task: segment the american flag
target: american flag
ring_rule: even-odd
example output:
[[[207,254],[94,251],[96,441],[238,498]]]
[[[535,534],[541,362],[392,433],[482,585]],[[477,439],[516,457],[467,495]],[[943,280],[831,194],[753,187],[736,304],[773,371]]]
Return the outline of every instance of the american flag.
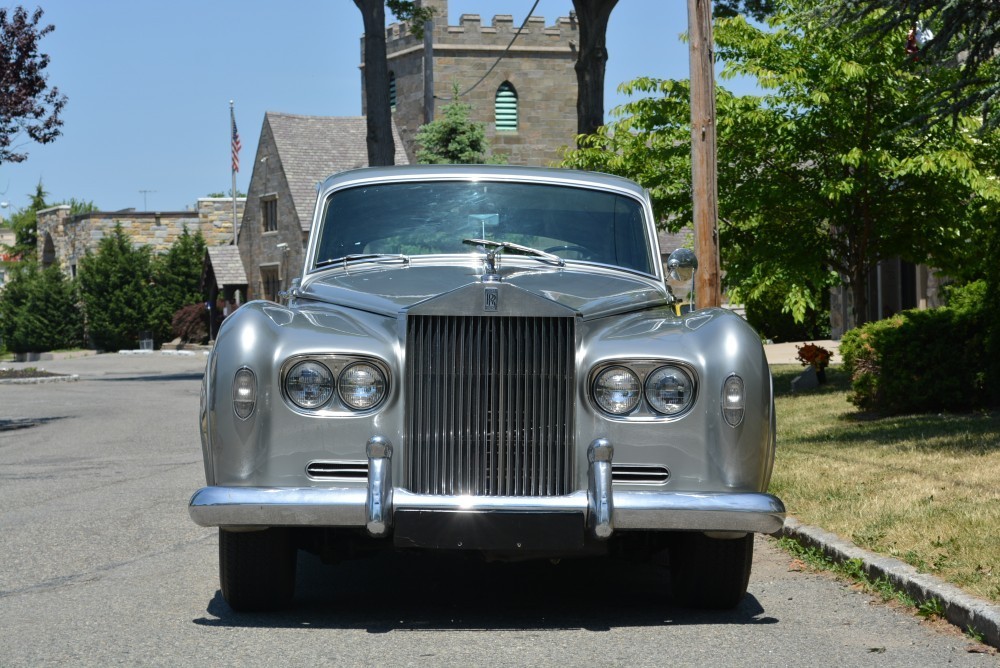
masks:
[[[232,168],[233,172],[239,172],[239,152],[241,148],[241,144],[235,119],[233,108],[231,106],[231,138],[232,160]]]

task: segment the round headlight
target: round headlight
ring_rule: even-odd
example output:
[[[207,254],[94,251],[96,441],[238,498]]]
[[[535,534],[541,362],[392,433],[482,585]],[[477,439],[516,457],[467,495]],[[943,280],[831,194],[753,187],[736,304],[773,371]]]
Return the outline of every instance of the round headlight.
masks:
[[[350,365],[344,369],[339,378],[338,387],[339,396],[345,405],[354,410],[365,410],[373,408],[379,404],[385,396],[386,388],[386,380],[382,371],[373,364],[365,362],[359,362]]]
[[[235,375],[233,385],[233,405],[234,411],[239,418],[245,420],[253,413],[255,407],[256,397],[256,381],[254,373],[248,368],[244,367],[238,370]]]
[[[593,394],[595,402],[602,410],[615,415],[623,415],[633,411],[640,401],[641,392],[639,379],[633,371],[621,366],[612,366],[600,372],[595,379],[593,385]]]
[[[285,390],[290,400],[296,405],[304,409],[313,409],[321,407],[328,402],[333,393],[333,380],[331,372],[325,365],[311,361],[303,361],[292,367],[285,378]]]
[[[676,415],[681,413],[689,407],[694,398],[694,383],[689,373],[679,366],[668,365],[660,367],[648,376],[645,385],[645,393],[647,401],[654,411],[665,415]]]
[[[722,409],[723,415],[726,421],[730,426],[735,427],[742,423],[745,411],[745,397],[744,384],[741,378],[735,374],[728,377],[724,383],[722,397]]]

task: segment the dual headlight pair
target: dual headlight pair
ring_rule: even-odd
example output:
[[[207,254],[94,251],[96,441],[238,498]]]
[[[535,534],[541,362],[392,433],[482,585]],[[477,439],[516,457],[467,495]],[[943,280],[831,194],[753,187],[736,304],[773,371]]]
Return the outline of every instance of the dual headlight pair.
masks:
[[[377,407],[385,398],[388,387],[386,372],[376,363],[366,360],[332,358],[323,360],[305,360],[294,363],[284,375],[283,386],[288,400],[296,406],[305,410],[317,410],[328,406],[336,395],[343,407],[353,411],[366,411]]]
[[[603,411],[614,416],[622,416],[644,414],[655,416],[672,417],[682,415],[692,406],[696,395],[696,385],[693,372],[678,364],[665,364],[653,362],[638,362],[631,364],[612,364],[601,369],[592,377],[591,390],[594,403]],[[743,381],[738,375],[732,374],[724,381],[722,389],[722,411],[725,421],[731,426],[736,427],[743,421],[746,400]]]

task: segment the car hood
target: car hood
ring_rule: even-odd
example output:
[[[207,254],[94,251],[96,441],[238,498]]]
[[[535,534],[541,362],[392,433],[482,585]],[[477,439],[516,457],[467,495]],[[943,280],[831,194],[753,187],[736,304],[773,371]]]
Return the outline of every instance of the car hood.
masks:
[[[393,316],[416,305],[481,281],[481,269],[465,266],[411,266],[385,268],[340,270],[307,280],[297,295],[302,298]],[[560,268],[544,267],[539,269],[505,268],[501,282],[559,304],[579,314],[586,319],[643,309],[668,303],[667,291],[652,279],[617,271],[568,266]]]

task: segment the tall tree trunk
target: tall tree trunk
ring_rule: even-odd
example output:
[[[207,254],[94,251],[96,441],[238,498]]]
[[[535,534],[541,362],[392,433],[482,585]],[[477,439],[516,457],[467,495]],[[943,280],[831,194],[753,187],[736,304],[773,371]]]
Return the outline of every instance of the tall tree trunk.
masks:
[[[852,327],[859,327],[869,321],[868,312],[869,308],[868,299],[868,274],[869,270],[865,262],[865,265],[857,267],[852,271],[850,279],[850,288],[852,295],[852,310],[853,320]]]
[[[395,147],[391,129],[391,113],[389,97],[389,77],[386,53],[384,0],[353,0],[363,15],[364,33],[364,71],[367,132],[366,140],[369,166],[385,166],[394,164]]]
[[[580,42],[577,61],[575,65],[578,84],[577,112],[578,118],[577,134],[591,134],[604,124],[604,91],[605,69],[608,56],[606,45],[606,34],[610,15],[618,0],[572,0],[579,25]]]

